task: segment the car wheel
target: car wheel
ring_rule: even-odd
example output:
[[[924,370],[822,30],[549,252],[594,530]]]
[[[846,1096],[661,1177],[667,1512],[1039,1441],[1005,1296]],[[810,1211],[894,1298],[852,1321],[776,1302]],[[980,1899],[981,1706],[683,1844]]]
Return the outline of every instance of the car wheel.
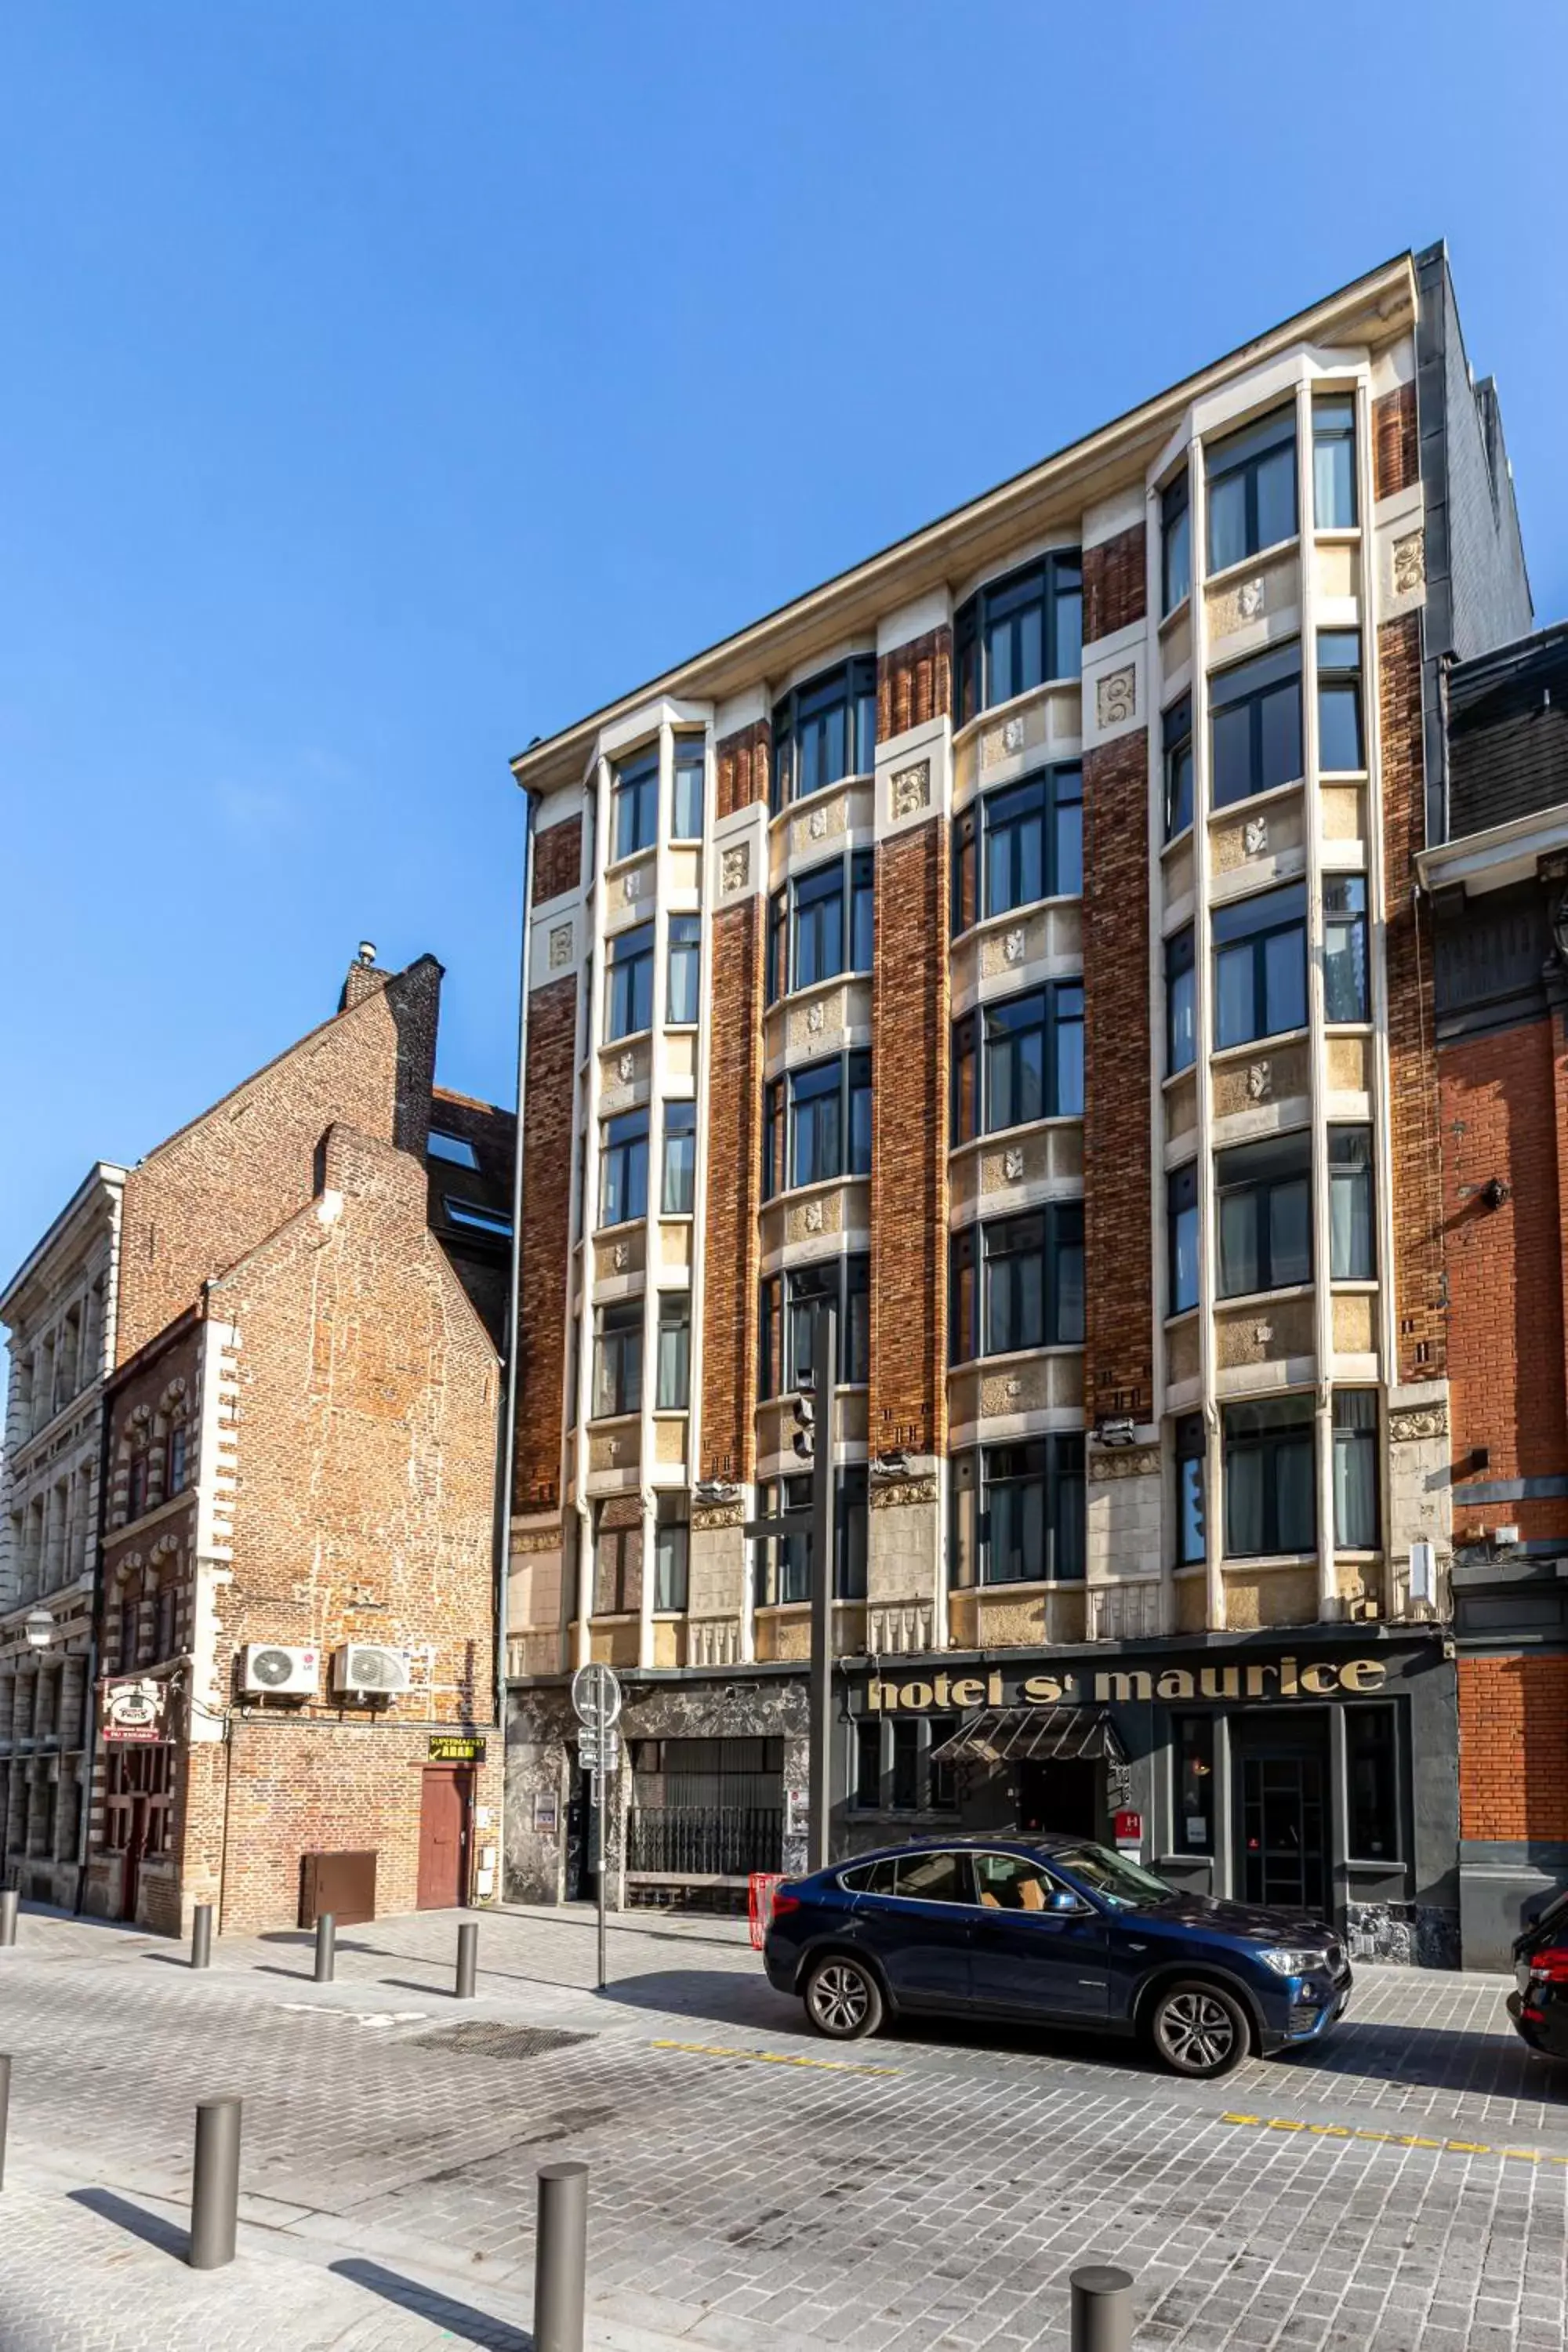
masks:
[[[809,1974],[804,1995],[806,2015],[816,2032],[831,2039],[852,2040],[874,2032],[881,2022],[884,2004],[879,1986],[871,1972],[858,1959],[838,1953],[817,1960]]]
[[[1149,2033],[1156,2054],[1169,2070],[1190,2078],[1215,2078],[1228,2073],[1249,2053],[1250,2031],[1245,2011],[1231,1994],[1213,1983],[1188,1980],[1167,1987],[1155,2000],[1149,2020]]]

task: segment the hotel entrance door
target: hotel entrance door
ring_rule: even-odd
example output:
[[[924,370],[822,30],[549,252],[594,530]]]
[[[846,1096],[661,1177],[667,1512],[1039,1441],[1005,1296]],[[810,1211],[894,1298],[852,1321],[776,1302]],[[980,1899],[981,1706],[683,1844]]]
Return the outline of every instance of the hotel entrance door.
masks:
[[[1326,1717],[1294,1715],[1288,1725],[1233,1717],[1232,1738],[1237,1763],[1239,1891],[1245,1902],[1327,1916],[1329,1822]]]

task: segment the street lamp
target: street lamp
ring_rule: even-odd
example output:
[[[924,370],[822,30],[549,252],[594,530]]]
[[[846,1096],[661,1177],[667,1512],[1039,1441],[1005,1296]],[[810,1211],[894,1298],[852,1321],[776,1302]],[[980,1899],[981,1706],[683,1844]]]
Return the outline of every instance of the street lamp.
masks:
[[[52,1613],[46,1606],[38,1605],[31,1611],[25,1621],[25,1630],[27,1641],[34,1649],[41,1652],[48,1648],[53,1642],[57,1629],[56,1621]]]

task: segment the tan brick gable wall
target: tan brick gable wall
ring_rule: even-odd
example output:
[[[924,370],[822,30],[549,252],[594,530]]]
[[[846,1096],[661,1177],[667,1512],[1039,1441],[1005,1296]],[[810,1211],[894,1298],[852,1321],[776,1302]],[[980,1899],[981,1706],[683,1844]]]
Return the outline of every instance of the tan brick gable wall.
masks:
[[[1109,540],[1083,551],[1083,639],[1089,646],[1145,618],[1147,588],[1144,526],[1141,521]]]
[[[878,666],[878,738],[883,742],[949,712],[952,707],[952,632],[945,624],[895,648],[879,658]]]
[[[768,766],[771,730],[768,720],[760,719],[718,742],[715,751],[717,815],[721,820],[756,802],[765,801],[768,795]]]
[[[950,862],[948,826],[934,820],[885,840],[878,848],[872,1070],[873,1089],[872,1238],[870,1332],[870,1443],[873,1453],[898,1446],[921,1454],[937,1451],[945,1443],[945,1364],[947,1347],[947,1217],[946,1113],[950,1061],[950,985],[946,950]]]
[[[756,896],[714,916],[709,1032],[709,1101],[703,1286],[700,1474],[705,1479],[750,1480],[754,1460],[753,1411],[756,1388],[763,1047],[763,900]]]
[[[1375,400],[1373,404],[1374,495],[1379,500],[1412,485],[1418,477],[1417,400],[1415,383],[1411,382]]]
[[[1152,1049],[1149,993],[1148,751],[1146,735],[1139,730],[1087,753],[1084,762],[1084,849],[1085,1096],[1086,1406],[1089,1414],[1152,1419],[1152,1270],[1151,1073]]]
[[[582,820],[578,814],[537,835],[534,846],[533,900],[538,906],[578,887],[581,877]]]

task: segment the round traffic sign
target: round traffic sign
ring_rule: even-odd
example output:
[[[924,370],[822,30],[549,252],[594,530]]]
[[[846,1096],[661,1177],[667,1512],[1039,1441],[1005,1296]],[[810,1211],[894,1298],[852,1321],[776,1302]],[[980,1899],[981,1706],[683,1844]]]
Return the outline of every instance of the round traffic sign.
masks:
[[[571,1698],[575,1714],[583,1724],[596,1727],[605,1727],[614,1723],[621,1711],[622,1696],[618,1679],[611,1666],[594,1661],[578,1668],[571,1684]]]

